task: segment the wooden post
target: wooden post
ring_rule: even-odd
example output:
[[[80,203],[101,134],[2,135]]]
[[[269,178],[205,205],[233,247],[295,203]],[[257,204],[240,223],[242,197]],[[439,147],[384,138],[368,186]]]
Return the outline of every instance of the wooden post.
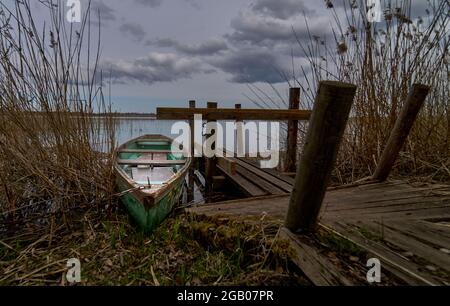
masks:
[[[294,232],[299,231],[311,231],[315,230],[322,203],[336,158],[342,137],[344,132],[356,91],[356,86],[346,83],[330,81],[325,81],[320,83],[310,123],[303,154],[298,166],[295,184],[291,196],[290,203],[286,220],[286,227]]]
[[[191,146],[190,150],[191,154],[191,158],[195,156],[195,135],[194,122],[194,118],[193,118],[189,120],[189,122],[191,133]],[[195,109],[196,107],[196,101],[192,100],[190,101],[189,102],[189,108],[191,109]]]
[[[296,168],[297,152],[298,126],[298,120],[289,120],[288,123],[287,148],[284,170],[286,172],[295,172]],[[289,110],[298,110],[300,105],[300,88],[290,88],[289,95]]]
[[[402,149],[420,110],[430,90],[430,87],[422,84],[414,84],[411,90],[407,100],[403,108],[400,113],[383,152],[372,179],[379,181],[385,181],[388,177],[392,169],[401,149]]]
[[[188,179],[188,202],[192,202],[194,199],[195,186],[194,177],[194,173],[197,166],[197,160],[195,157],[195,135],[194,122],[194,118],[192,118],[189,122],[191,132],[190,137],[191,137],[190,144],[191,145],[190,152],[192,160],[192,162],[191,166],[189,170]],[[195,109],[196,105],[196,101],[192,100],[190,101],[189,102],[189,108],[194,109]]]
[[[215,174],[216,162],[216,157],[211,157],[213,158],[206,158],[205,167],[205,172],[206,188],[207,192],[212,192],[213,178]],[[207,108],[212,109],[217,109],[218,105],[217,103],[213,102],[208,102],[207,104]],[[215,120],[212,120],[208,122],[215,122]],[[207,137],[211,137],[211,135],[207,135]],[[214,144],[213,149],[215,149],[215,145]],[[214,132],[217,133],[217,130]]]
[[[238,120],[236,122],[236,149],[235,149],[237,157],[244,157],[245,151],[245,141],[244,143],[245,138],[243,122],[244,121]],[[242,105],[240,104],[235,104],[235,109],[242,109]]]

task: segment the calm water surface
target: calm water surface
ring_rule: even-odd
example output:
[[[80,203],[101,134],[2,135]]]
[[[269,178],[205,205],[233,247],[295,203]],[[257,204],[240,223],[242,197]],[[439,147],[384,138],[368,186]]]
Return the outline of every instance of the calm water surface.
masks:
[[[143,135],[150,134],[159,134],[164,135],[170,137],[176,137],[176,135],[170,135],[172,125],[177,121],[159,120],[145,119],[141,119],[133,118],[129,119],[119,118],[118,121],[117,134],[117,138],[119,145],[125,142]]]

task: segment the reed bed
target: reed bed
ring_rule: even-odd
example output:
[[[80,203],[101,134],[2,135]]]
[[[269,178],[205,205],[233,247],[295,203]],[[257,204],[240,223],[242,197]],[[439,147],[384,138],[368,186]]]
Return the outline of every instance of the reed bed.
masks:
[[[428,7],[421,17],[411,18],[411,0],[382,0],[383,14],[382,23],[372,23],[368,20],[366,1],[343,0],[345,14],[340,13],[333,3],[338,1],[326,1],[327,7],[333,17],[333,39],[322,38],[311,33],[310,40],[306,43],[298,39],[298,44],[310,64],[307,70],[302,69],[304,80],[295,82],[303,89],[303,98],[307,103],[312,104],[318,81],[326,79],[334,79],[356,84],[358,88],[349,124],[339,156],[335,173],[335,180],[341,183],[351,182],[373,174],[380,156],[399,113],[413,83],[422,83],[431,86],[431,91],[395,168],[395,174],[441,181],[450,181],[450,143],[449,28],[448,12],[450,4],[449,0],[428,1]]]
[[[24,224],[30,227],[63,221],[68,225],[73,213],[79,208],[103,208],[112,203],[114,191],[112,165],[112,154],[115,143],[115,123],[113,117],[107,115],[97,118],[96,113],[111,113],[110,107],[103,97],[101,74],[98,70],[100,32],[94,46],[92,42],[93,30],[90,26],[91,13],[87,11],[80,24],[67,24],[63,1],[42,1],[46,8],[50,22],[43,25],[37,24],[31,9],[32,1],[15,1],[8,4],[0,4],[0,200],[0,231],[5,230],[13,231]]]
[[[450,95],[449,12],[450,0],[435,0],[427,1],[428,6],[421,16],[412,18],[411,0],[381,0],[384,9],[380,23],[371,23],[367,15],[368,9],[366,0],[326,0],[323,7],[329,11],[331,19],[330,25],[332,36],[311,32],[307,17],[305,23],[310,39],[302,40],[294,30],[298,48],[306,64],[297,67],[293,58],[291,72],[279,71],[290,87],[301,87],[301,108],[312,109],[320,80],[337,80],[356,84],[358,87],[348,126],[333,175],[333,184],[350,183],[372,175],[400,111],[412,85],[417,82],[428,85],[432,88],[392,174],[421,180],[450,181]],[[249,84],[250,93],[248,97],[253,103],[262,108],[287,108],[287,98],[274,86],[269,84],[269,90],[265,91],[254,84]],[[301,121],[299,125],[299,151],[303,147],[308,124]],[[275,98],[270,98],[270,91]]]

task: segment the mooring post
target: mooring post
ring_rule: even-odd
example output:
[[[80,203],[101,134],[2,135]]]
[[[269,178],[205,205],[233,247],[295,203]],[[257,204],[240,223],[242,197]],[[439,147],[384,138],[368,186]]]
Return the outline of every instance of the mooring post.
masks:
[[[400,152],[403,147],[408,136],[413,126],[419,112],[430,90],[430,87],[422,84],[414,84],[410,92],[406,102],[400,113],[398,118],[391,133],[385,148],[382,154],[372,179],[379,181],[385,181],[388,177]]]
[[[243,121],[237,119],[236,124],[236,153],[237,157],[244,157],[245,149],[245,145],[244,141],[245,137],[244,132],[243,126],[244,128]],[[242,105],[240,104],[235,104],[235,109],[242,109]]]
[[[195,139],[194,118],[193,118],[189,120],[190,130],[190,144],[191,148],[190,149],[190,153],[192,160],[191,166],[189,170],[188,179],[188,202],[192,202],[194,199],[195,185],[194,180],[194,176],[195,170],[197,166],[197,160],[195,157]],[[196,102],[195,100],[191,100],[190,102],[189,100],[189,108],[191,109],[195,109],[196,107]]]
[[[311,231],[315,230],[321,207],[344,132],[356,91],[356,86],[351,84],[331,81],[324,81],[320,83],[307,135],[306,142],[302,156],[298,165],[296,178],[290,201],[288,212],[285,224],[287,228],[294,232],[301,231]]]
[[[212,191],[213,183],[213,178],[215,174],[216,162],[216,158],[215,156],[210,158],[206,157],[205,168],[205,172],[206,188],[207,192],[211,192]],[[214,102],[208,102],[207,104],[207,108],[213,109],[217,109],[218,107],[218,103]],[[217,147],[215,143],[212,147],[213,151]],[[214,134],[207,134],[206,137],[208,138],[212,136]],[[207,122],[214,122],[217,120],[210,120]],[[214,132],[217,133],[217,130]]]
[[[288,123],[287,148],[284,169],[285,172],[296,172],[297,149],[298,129],[298,120],[289,120]],[[290,88],[289,95],[289,110],[298,110],[300,105],[300,88]]]

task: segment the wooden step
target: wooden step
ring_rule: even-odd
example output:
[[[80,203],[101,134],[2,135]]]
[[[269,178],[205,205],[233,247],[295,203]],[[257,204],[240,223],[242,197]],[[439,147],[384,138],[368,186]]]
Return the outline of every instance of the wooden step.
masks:
[[[171,143],[171,140],[165,139],[155,139],[157,138],[153,139],[149,138],[150,139],[146,139],[142,138],[144,139],[138,139],[137,138],[136,143],[150,143],[154,142],[159,143],[167,143],[167,144]]]
[[[155,150],[137,149],[122,149],[117,152],[122,153],[135,153],[139,154],[140,153],[166,153],[168,154],[172,152],[173,151],[167,150]]]
[[[184,165],[186,162],[186,160],[156,160],[136,159],[118,159],[117,162],[120,165],[130,165],[137,166],[141,165],[158,166],[169,166]]]

